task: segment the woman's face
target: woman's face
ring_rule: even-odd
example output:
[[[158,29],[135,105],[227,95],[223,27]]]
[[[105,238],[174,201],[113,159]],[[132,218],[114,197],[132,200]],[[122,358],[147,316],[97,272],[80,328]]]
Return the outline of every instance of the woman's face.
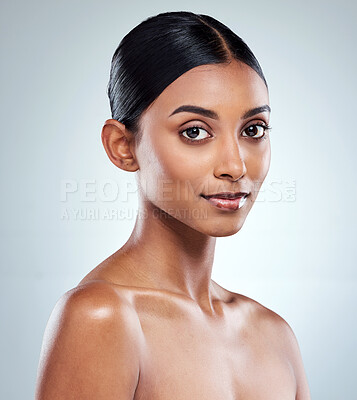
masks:
[[[140,122],[142,129],[142,138],[135,146],[136,159],[139,166],[137,177],[139,188],[144,200],[152,203],[157,216],[168,214],[185,224],[198,231],[211,236],[229,236],[239,231],[256,198],[269,169],[271,151],[268,131],[256,124],[269,125],[269,101],[267,89],[263,81],[255,71],[245,64],[233,60],[229,65],[218,64],[198,66],[183,74],[166,88],[142,115]],[[202,196],[221,192],[245,192],[249,193],[244,204],[238,209],[219,208]],[[190,111],[174,111],[183,106],[189,105],[212,111],[203,113]],[[247,111],[264,106],[263,111],[246,116]]]

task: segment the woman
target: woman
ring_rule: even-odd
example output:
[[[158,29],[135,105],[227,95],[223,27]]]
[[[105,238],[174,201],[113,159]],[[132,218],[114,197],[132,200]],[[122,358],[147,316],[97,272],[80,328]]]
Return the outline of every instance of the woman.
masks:
[[[125,171],[136,172],[140,204],[135,226],[129,239],[121,248],[95,268],[74,288],[63,295],[54,308],[46,328],[39,366],[36,396],[37,400],[70,399],[143,399],[193,399],[216,400],[221,399],[308,400],[310,395],[298,344],[290,326],[278,315],[252,299],[225,289],[211,279],[216,237],[233,235],[240,230],[256,198],[270,166],[269,116],[270,112],[267,84],[258,62],[246,44],[226,26],[209,16],[185,12],[166,12],[144,20],[123,38],[113,57],[108,93],[113,117],[105,122],[102,132],[103,145],[111,161]]]

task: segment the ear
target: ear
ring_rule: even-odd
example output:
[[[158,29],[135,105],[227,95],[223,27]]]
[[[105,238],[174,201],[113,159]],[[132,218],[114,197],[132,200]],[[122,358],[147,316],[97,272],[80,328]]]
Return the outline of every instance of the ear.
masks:
[[[122,123],[114,119],[108,119],[104,124],[101,135],[103,145],[108,156],[114,165],[124,170],[133,172],[139,169],[139,166],[135,158],[134,147],[135,138],[132,132],[128,131]]]

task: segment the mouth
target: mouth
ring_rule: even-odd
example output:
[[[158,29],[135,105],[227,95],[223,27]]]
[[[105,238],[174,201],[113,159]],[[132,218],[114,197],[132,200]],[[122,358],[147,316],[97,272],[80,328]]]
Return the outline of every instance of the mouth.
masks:
[[[200,194],[203,198],[210,202],[210,204],[218,208],[225,210],[232,210],[234,211],[240,209],[245,204],[246,200],[250,193],[242,192],[224,192],[210,195],[206,195]]]

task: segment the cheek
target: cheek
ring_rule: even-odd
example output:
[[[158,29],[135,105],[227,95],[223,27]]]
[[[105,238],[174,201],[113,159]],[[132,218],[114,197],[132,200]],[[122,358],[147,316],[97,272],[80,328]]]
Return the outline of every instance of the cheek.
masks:
[[[271,157],[271,153],[270,142],[268,142],[266,146],[260,151],[250,156],[246,163],[248,177],[254,182],[254,190],[258,192],[267,175],[269,170]]]
[[[163,177],[177,181],[186,181],[193,182],[198,179],[202,180],[206,175],[213,162],[212,152],[207,151],[203,146],[188,145],[177,140],[173,140],[172,142],[168,141],[163,145],[156,145],[155,149],[157,160],[160,160],[160,164]]]
[[[271,150],[270,141],[268,138],[267,147],[261,156],[261,170],[264,177],[264,180],[269,170],[271,158]]]
[[[165,149],[159,155],[161,161],[163,178],[165,178],[167,190],[170,190],[173,195],[172,198],[182,202],[195,200],[198,193],[202,193],[201,189],[204,181],[209,174],[210,169],[212,166],[212,154],[205,152],[203,148],[196,148],[176,143],[176,146],[172,146],[171,150]]]
[[[140,185],[148,198],[153,201],[173,199],[178,199],[182,200],[190,198],[198,189],[207,173],[206,169],[212,166],[212,155],[200,149],[181,143],[174,139],[159,140],[156,138],[151,141],[147,140],[143,142],[137,153],[140,168],[137,175]]]

